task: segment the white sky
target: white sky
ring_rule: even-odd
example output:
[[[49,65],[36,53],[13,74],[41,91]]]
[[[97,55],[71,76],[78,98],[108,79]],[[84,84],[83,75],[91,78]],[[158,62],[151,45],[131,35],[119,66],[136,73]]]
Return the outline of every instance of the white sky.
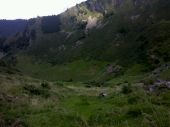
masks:
[[[45,16],[49,15],[58,14],[64,11],[68,8],[73,6],[77,4],[75,3],[79,3],[87,0],[0,0],[0,19],[16,19],[20,18],[25,19],[31,18],[39,16]]]

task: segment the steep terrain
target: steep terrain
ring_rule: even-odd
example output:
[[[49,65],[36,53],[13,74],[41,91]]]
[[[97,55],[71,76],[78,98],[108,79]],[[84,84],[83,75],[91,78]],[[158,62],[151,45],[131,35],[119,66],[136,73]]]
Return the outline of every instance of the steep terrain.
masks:
[[[170,56],[170,45],[169,41],[170,33],[169,29],[170,25],[169,18],[170,20],[169,9],[170,1],[152,0],[150,1],[144,0],[90,0],[69,9],[65,12],[56,16],[39,17],[34,19],[30,19],[24,32],[17,35],[13,38],[7,39],[4,43],[2,50],[3,50],[3,54],[16,54],[11,58],[15,59],[14,62],[24,73],[41,78],[47,77],[46,73],[52,80],[67,80],[72,79],[79,80],[77,79],[87,80],[95,78],[98,75],[102,75],[109,65],[120,66],[124,70],[137,64],[144,66],[145,70],[149,70],[158,67],[163,64],[169,62]],[[63,77],[61,77],[65,74],[69,75]],[[85,64],[86,68],[82,68]],[[80,66],[75,69],[74,67]],[[59,68],[61,68],[61,72]]]
[[[24,20],[19,19],[15,20],[0,20],[0,37],[5,37],[12,36],[18,33],[19,32],[23,32],[26,27],[27,24],[27,20]]]
[[[23,20],[9,21],[4,20],[0,22],[0,120],[0,127],[169,127],[170,125],[170,12],[170,0],[88,0],[58,15],[47,16],[34,18],[27,21]]]

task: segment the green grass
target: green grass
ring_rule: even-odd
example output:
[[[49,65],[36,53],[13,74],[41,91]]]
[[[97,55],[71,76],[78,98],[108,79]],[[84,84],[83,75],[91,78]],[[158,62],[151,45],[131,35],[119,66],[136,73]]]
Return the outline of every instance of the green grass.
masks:
[[[93,61],[88,61],[80,60],[69,63],[64,64],[60,65],[55,65],[53,66],[47,63],[42,62],[38,63],[36,63],[30,62],[33,60],[26,56],[20,56],[18,57],[18,61],[17,68],[18,68],[24,73],[37,78],[43,79],[56,81],[57,80],[62,80],[67,81],[73,79],[71,80],[78,81],[84,81],[92,79],[104,69],[106,68],[107,62]]]
[[[134,65],[128,68],[124,73],[124,74],[121,75],[117,77],[112,79],[109,81],[108,82],[109,84],[118,85],[122,84],[127,83],[133,84],[141,80],[145,77],[146,77],[147,73],[148,73],[147,66],[138,64],[134,64]]]
[[[0,86],[3,89],[0,89],[0,120],[5,122],[4,124],[9,126],[15,122],[18,118],[22,122],[23,126],[34,127],[89,127],[108,127],[112,126],[117,127],[122,127],[127,126],[132,127],[136,127],[136,125],[140,127],[148,127],[152,126],[165,127],[169,127],[170,111],[169,106],[170,96],[170,92],[168,89],[157,96],[155,93],[148,93],[140,87],[133,85],[131,87],[132,92],[128,93],[122,93],[123,86],[107,87],[95,87],[87,88],[83,86],[80,82],[73,82],[69,83],[61,82],[64,86],[56,85],[56,82],[47,82],[49,87],[48,89],[42,86],[43,81],[17,75],[12,75],[4,74],[0,76],[1,81]],[[33,85],[38,90],[46,89],[51,95],[47,97],[44,97],[40,94],[31,94],[25,91],[25,84]],[[108,95],[105,97],[99,97],[100,92],[106,92]],[[8,101],[11,96],[12,100]]]
[[[150,67],[157,67],[169,61],[169,46],[170,48],[169,31],[170,25],[168,13],[168,2],[156,2],[152,1],[139,5],[141,7],[135,7],[131,0],[125,1],[121,7],[117,7],[113,9],[104,0],[100,1],[103,6],[114,13],[100,21],[101,26],[93,29],[89,31],[88,35],[84,35],[84,30],[76,29],[78,24],[69,21],[77,19],[77,23],[91,15],[102,17],[100,14],[89,10],[83,5],[79,7],[81,12],[86,14],[75,18],[74,7],[71,13],[67,12],[62,15],[62,32],[46,34],[41,34],[40,21],[29,28],[38,30],[36,40],[32,40],[29,48],[16,54],[16,66],[21,72],[20,74],[16,69],[0,67],[0,126],[11,126],[19,119],[24,127],[137,127],[170,127],[170,90],[168,89],[152,92],[145,91],[142,85],[146,82],[150,85],[158,78],[166,80],[170,80],[170,69],[164,69],[160,72],[158,77],[151,76]],[[124,69],[120,75],[113,76],[105,73],[109,64],[119,65]],[[107,97],[98,97],[101,92],[107,93]],[[132,21],[131,16],[140,15],[138,19]],[[76,41],[82,41],[81,45],[77,46]],[[138,83],[145,79],[144,83]],[[25,76],[30,75],[32,78]],[[71,36],[67,36],[71,33]]]

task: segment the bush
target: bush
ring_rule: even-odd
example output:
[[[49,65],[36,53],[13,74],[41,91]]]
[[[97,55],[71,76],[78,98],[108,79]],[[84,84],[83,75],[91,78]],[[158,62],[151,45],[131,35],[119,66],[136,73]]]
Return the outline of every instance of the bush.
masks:
[[[41,91],[40,93],[40,90],[33,85],[25,85],[24,88],[24,90],[28,93],[32,95],[40,95]]]
[[[128,28],[122,27],[118,29],[118,33],[124,34],[124,35],[128,33],[129,32]]]
[[[127,113],[128,116],[131,117],[135,118],[141,116],[142,114],[142,112],[140,108],[132,108],[134,109],[130,109]]]
[[[67,80],[65,81],[67,82],[73,82],[73,79],[71,78]]]
[[[5,67],[7,67],[7,63],[6,63],[2,60],[0,60],[0,66]]]
[[[50,94],[48,90],[46,89],[40,88],[33,85],[25,85],[24,88],[25,92],[31,95],[35,95],[45,97],[46,98],[50,96]]]
[[[140,98],[134,95],[128,98],[128,103],[131,104],[136,104],[138,101],[139,99]]]
[[[124,94],[128,94],[132,92],[132,88],[130,84],[126,84],[128,85],[124,85],[122,88],[122,93]]]
[[[143,83],[146,85],[150,85],[154,84],[155,80],[154,78],[150,77],[145,79],[144,79]]]
[[[42,88],[50,89],[50,87],[48,83],[46,82],[42,82],[41,85]]]
[[[145,103],[141,104],[134,105],[129,107],[129,109],[126,113],[127,116],[131,118],[134,118],[142,116],[144,114],[152,114],[153,112],[153,107]]]

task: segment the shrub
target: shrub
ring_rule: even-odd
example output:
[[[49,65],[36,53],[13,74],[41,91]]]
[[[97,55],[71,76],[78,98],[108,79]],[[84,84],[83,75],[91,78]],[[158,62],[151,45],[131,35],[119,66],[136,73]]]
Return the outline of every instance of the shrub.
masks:
[[[5,67],[7,67],[7,64],[2,60],[0,60],[0,66]]]
[[[126,28],[122,26],[122,27],[118,29],[118,33],[120,33],[124,35],[128,33],[129,32],[128,28]]]
[[[146,85],[150,85],[154,84],[155,80],[154,78],[150,77],[145,79],[144,79],[143,83]]]
[[[124,94],[128,94],[132,92],[132,88],[130,84],[126,84],[128,85],[124,85],[122,88],[122,93]]]
[[[67,80],[65,81],[67,82],[73,82],[73,79],[71,78]]]
[[[50,89],[50,87],[48,83],[46,82],[42,82],[41,85],[42,88]]]
[[[25,85],[24,88],[24,90],[28,93],[32,95],[40,95],[41,94],[40,90],[33,85]]]
[[[37,95],[38,97],[38,95],[46,98],[50,96],[49,90],[37,87],[33,85],[25,85],[24,88],[25,92],[31,95]]]
[[[128,103],[131,104],[136,104],[138,101],[139,99],[140,98],[134,95],[128,98]]]
[[[141,116],[142,114],[142,112],[140,108],[134,108],[130,109],[127,113],[127,114],[130,118],[131,117],[135,118]]]
[[[144,114],[153,114],[153,110],[154,110],[152,106],[145,103],[139,103],[141,104],[134,105],[129,107],[129,109],[126,113],[127,116],[131,118],[134,118],[142,116]]]

